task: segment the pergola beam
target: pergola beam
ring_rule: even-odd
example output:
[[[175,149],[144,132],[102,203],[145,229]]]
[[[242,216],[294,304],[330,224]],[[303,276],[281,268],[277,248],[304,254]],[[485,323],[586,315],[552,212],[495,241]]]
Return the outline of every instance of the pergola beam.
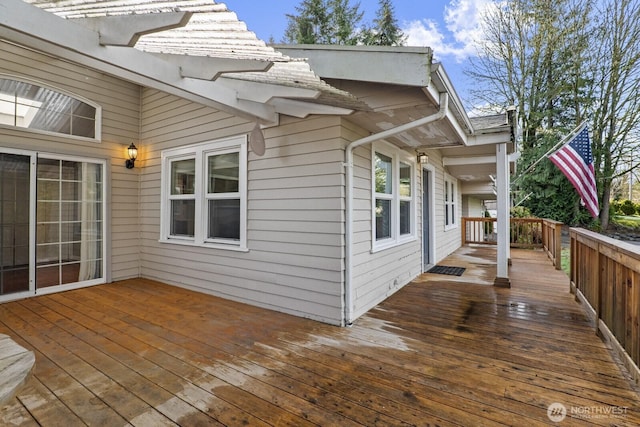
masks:
[[[281,98],[277,98],[269,101],[269,104],[274,106],[278,113],[300,118],[304,118],[312,114],[331,115],[350,115],[354,110],[328,105]]]
[[[256,82],[224,77],[218,80],[224,82],[226,86],[232,88],[237,91],[239,99],[262,103],[266,103],[275,98],[301,98],[314,99],[319,97],[321,93],[319,90],[274,84]]]
[[[178,66],[149,53],[143,52],[133,48],[120,46],[104,46],[100,44],[98,33],[77,23],[59,17],[20,0],[1,0],[0,5],[0,38],[69,61],[102,71],[140,85],[168,92],[202,104],[234,113],[252,120],[259,119],[266,123],[276,123],[278,119],[274,107],[241,100],[236,90],[221,83],[183,77]]]
[[[83,18],[73,20],[100,34],[99,35],[99,44],[105,46],[120,46],[133,47],[142,35],[149,34],[186,26],[193,14],[192,12],[171,12],[169,13],[159,13],[132,15],[125,15]]]
[[[154,53],[153,55],[180,67],[180,74],[184,77],[206,80],[216,80],[222,75],[226,73],[257,72],[263,72],[267,71],[273,66],[273,62],[265,60],[223,58],[200,56],[192,56],[172,54],[162,54]]]

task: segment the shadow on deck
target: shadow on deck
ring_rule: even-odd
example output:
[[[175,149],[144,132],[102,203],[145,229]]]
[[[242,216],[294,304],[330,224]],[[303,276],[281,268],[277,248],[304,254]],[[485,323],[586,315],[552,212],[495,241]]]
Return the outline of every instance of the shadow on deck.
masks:
[[[325,426],[374,425],[455,425],[472,426],[553,424],[548,415],[550,405],[557,420],[566,409],[566,418],[558,425],[640,425],[640,399],[570,293],[567,277],[553,267],[541,251],[512,250],[511,290],[491,287],[491,249],[463,248],[442,263],[467,267],[462,277],[425,274],[345,329],[334,327],[145,280],[133,280],[23,300],[0,305],[0,333],[9,334],[20,344],[36,353],[36,367],[28,383],[10,403],[0,409],[0,423],[14,425],[187,425],[320,425]]]

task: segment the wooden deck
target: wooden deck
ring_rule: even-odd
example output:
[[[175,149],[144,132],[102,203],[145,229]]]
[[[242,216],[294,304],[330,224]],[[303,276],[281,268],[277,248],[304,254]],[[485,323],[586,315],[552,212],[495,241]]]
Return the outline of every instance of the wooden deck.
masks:
[[[547,410],[552,403],[562,404],[569,414],[559,425],[640,425],[640,400],[568,290],[568,278],[554,268],[542,252],[513,250],[512,289],[500,289],[487,285],[491,265],[486,262],[493,249],[464,248],[442,264],[468,267],[463,277],[427,274],[404,288],[348,328],[339,328],[243,305],[146,280],[133,280],[0,304],[0,330],[37,355],[33,375],[14,399],[0,409],[0,425],[55,426],[95,425],[108,426],[212,425],[341,426],[437,426],[551,425]]]

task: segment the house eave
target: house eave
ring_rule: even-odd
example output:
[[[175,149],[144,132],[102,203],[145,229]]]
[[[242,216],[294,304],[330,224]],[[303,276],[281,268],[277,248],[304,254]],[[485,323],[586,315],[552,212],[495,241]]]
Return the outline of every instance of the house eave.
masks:
[[[425,87],[429,85],[431,77],[432,50],[428,47],[349,46],[337,45],[275,45],[275,49],[289,56],[306,59],[317,74],[323,78],[332,79],[346,80],[420,87]],[[383,55],[385,60],[380,60]]]

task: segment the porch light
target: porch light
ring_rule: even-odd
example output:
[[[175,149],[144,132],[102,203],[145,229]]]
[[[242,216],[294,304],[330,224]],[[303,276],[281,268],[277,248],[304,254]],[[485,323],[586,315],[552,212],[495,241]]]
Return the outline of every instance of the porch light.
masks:
[[[129,147],[127,149],[128,159],[126,159],[126,163],[125,164],[127,169],[131,169],[134,168],[134,164],[137,157],[138,153],[137,147],[132,142]]]
[[[417,152],[417,159],[418,163],[423,164],[427,164],[429,159],[427,153]]]

